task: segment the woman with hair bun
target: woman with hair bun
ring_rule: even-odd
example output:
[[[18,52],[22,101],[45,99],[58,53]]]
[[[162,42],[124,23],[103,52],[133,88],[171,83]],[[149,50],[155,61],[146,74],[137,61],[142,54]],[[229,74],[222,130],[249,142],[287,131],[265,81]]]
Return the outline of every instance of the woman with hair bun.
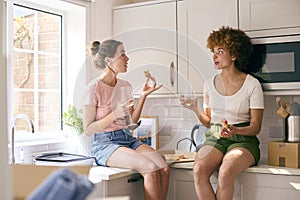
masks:
[[[102,42],[94,41],[89,49],[92,56],[93,62],[97,68],[103,70],[99,76],[88,84],[87,90],[85,96],[83,112],[83,122],[85,134],[94,137],[93,147],[92,151],[98,165],[113,167],[130,168],[140,173],[144,179],[144,196],[146,200],[165,200],[167,196],[169,181],[169,175],[170,171],[168,166],[160,154],[151,147],[132,136],[126,124],[125,116],[131,115],[132,120],[136,123],[140,117],[144,103],[148,95],[162,87],[162,86],[156,86],[156,81],[152,76],[147,78],[143,88],[142,93],[135,107],[133,105],[128,108],[119,102],[122,88],[129,88],[130,90],[126,90],[130,97],[131,84],[127,81],[117,77],[118,74],[127,72],[129,58],[127,56],[122,42],[110,39]],[[150,78],[153,84],[147,84]]]

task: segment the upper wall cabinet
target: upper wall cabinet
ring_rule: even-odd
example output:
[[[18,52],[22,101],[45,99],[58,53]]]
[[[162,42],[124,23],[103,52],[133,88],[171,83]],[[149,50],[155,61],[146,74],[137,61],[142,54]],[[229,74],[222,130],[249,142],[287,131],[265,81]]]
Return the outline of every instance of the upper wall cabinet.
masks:
[[[187,17],[181,17],[187,19],[185,27],[187,35],[186,39],[187,45],[187,58],[186,58],[188,65],[179,65],[179,75],[187,78],[187,80],[191,85],[195,93],[202,93],[204,81],[217,73],[212,62],[212,55],[210,51],[206,46],[206,42],[209,35],[212,30],[216,30],[222,26],[230,26],[234,28],[238,27],[238,16],[237,0],[184,0],[184,6],[178,8],[180,9],[179,14]],[[179,92],[184,94],[187,90],[185,84],[181,83],[179,78]]]
[[[128,80],[132,83],[135,94],[139,93],[145,81],[143,75],[143,71],[148,68],[158,82],[165,86],[156,92],[162,94],[173,94],[202,93],[204,80],[208,79],[218,72],[214,68],[210,51],[206,47],[206,41],[210,32],[224,26],[238,27],[238,10],[237,6],[238,0],[165,0],[158,0],[115,7],[113,9],[113,37],[124,42],[125,48],[130,59],[129,64],[128,72],[123,75],[123,78]]]
[[[248,33],[249,36],[253,38],[258,37],[262,37],[284,35],[291,35],[300,33],[300,0],[239,0],[239,16],[240,28]]]
[[[148,69],[155,78],[158,84],[162,84],[164,86],[154,94],[168,94],[177,93],[177,11],[177,1],[173,0],[167,1],[153,1],[140,3],[130,4],[113,8],[113,36],[114,38],[123,42],[125,47],[126,52],[129,58],[128,73],[122,74],[122,78],[130,81],[133,87],[134,94],[140,94],[146,80],[144,76],[144,70]]]

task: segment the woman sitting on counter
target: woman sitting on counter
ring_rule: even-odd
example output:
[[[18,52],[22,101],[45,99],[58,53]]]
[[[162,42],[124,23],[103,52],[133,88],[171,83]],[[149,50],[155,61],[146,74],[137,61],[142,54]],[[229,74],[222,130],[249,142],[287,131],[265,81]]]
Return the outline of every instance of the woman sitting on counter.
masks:
[[[83,122],[85,134],[94,137],[93,150],[93,154],[96,159],[96,164],[104,166],[117,167],[134,169],[142,175],[144,179],[144,195],[146,200],[163,200],[167,197],[170,169],[160,154],[151,147],[143,143],[131,135],[127,122],[131,120],[136,123],[140,117],[145,100],[147,96],[162,87],[156,85],[155,79],[151,76],[148,77],[145,84],[140,98],[134,110],[134,104],[122,99],[122,95],[127,96],[130,101],[132,101],[131,92],[131,85],[129,82],[116,77],[120,73],[125,73],[127,70],[127,63],[129,59],[125,53],[125,49],[122,42],[110,39],[102,42],[94,41],[90,49],[95,66],[100,69],[104,69],[100,76],[91,82],[88,86],[85,98],[85,102],[83,110]],[[154,83],[151,85],[147,84],[150,79]]]
[[[227,27],[221,27],[220,29],[211,33],[208,38],[207,43],[207,47],[213,52],[214,67],[221,72],[205,82],[203,96],[203,111],[197,105],[196,101],[191,105],[186,104],[186,98],[182,97],[180,100],[182,105],[194,111],[197,117],[202,124],[210,128],[206,133],[206,141],[197,153],[193,169],[193,174],[196,192],[199,199],[207,200],[220,199],[228,200],[233,198],[234,192],[234,182],[236,177],[244,170],[251,166],[258,164],[260,157],[259,141],[257,137],[261,129],[264,106],[263,92],[259,81],[249,74],[246,73],[252,49],[252,45],[250,39],[243,31]],[[215,194],[210,181],[210,176],[219,167],[218,186]]]

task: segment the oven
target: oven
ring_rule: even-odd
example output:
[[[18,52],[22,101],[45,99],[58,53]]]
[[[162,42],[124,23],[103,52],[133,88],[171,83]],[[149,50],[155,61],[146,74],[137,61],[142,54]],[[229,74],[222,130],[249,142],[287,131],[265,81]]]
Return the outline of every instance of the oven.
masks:
[[[270,37],[262,38],[252,38],[253,48],[253,53],[251,57],[249,67],[250,67],[250,71],[262,84],[264,90],[283,90],[300,89],[300,35],[293,35],[291,36]]]

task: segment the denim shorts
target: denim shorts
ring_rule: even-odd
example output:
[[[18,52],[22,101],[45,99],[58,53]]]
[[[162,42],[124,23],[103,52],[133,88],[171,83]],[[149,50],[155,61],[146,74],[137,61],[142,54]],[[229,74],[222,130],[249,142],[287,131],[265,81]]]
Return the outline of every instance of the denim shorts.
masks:
[[[126,147],[130,148],[134,150],[144,143],[140,141],[135,137],[133,137],[128,129],[121,129],[115,131],[109,132],[105,132],[99,133],[94,135],[94,140],[93,144],[92,153],[96,160],[97,165],[107,166],[106,162],[108,159],[117,148],[122,147]]]

